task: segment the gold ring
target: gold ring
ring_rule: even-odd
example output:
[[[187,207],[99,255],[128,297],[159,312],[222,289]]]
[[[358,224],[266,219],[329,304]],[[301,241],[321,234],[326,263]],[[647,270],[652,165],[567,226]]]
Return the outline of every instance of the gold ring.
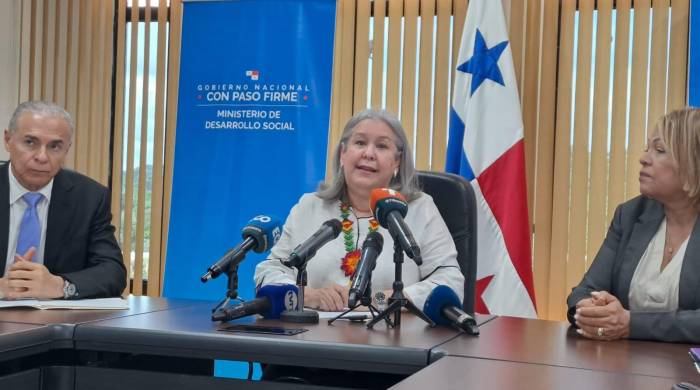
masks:
[[[597,328],[597,336],[599,337],[603,337],[604,335],[604,329],[602,327],[598,327],[600,328]]]

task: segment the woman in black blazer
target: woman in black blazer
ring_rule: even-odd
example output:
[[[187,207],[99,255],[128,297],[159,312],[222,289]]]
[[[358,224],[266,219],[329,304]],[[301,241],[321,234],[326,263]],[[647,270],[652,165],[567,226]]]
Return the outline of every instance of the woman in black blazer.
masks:
[[[577,332],[587,338],[605,340],[628,338],[678,342],[700,342],[700,227],[698,216],[700,209],[700,109],[686,108],[671,112],[660,119],[650,133],[640,160],[641,166],[639,178],[641,195],[618,206],[605,239],[594,261],[580,283],[572,291],[567,300],[569,321],[578,328]]]

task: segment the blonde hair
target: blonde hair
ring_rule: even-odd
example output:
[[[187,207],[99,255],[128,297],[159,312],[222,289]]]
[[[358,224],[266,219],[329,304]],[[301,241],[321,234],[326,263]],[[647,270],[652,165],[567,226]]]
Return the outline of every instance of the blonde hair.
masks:
[[[683,184],[683,189],[687,194],[696,208],[700,207],[700,109],[692,107],[686,107],[668,113],[659,119],[653,128],[653,132],[659,135],[671,157],[677,163],[680,180]]]

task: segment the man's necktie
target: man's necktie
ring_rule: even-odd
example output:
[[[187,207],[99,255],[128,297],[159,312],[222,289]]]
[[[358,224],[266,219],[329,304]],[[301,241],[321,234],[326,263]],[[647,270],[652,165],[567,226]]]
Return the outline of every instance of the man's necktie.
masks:
[[[43,196],[41,193],[29,192],[22,196],[27,206],[21,221],[17,244],[16,253],[22,256],[33,246],[38,252],[41,235],[41,226],[37,210],[37,205]]]

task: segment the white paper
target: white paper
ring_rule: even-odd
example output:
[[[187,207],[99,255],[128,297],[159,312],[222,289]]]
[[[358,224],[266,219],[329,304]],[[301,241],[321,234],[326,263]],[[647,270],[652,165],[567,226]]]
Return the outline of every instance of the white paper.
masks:
[[[118,297],[116,298],[84,299],[78,300],[39,300],[35,299],[13,300],[0,300],[0,309],[4,308],[19,307],[31,307],[39,309],[59,309],[104,310],[120,310],[129,308],[127,300]]]
[[[342,312],[321,311],[320,311],[316,311],[319,313],[319,318],[322,319],[328,319],[333,318],[341,314]],[[307,310],[306,308],[305,311]]]

